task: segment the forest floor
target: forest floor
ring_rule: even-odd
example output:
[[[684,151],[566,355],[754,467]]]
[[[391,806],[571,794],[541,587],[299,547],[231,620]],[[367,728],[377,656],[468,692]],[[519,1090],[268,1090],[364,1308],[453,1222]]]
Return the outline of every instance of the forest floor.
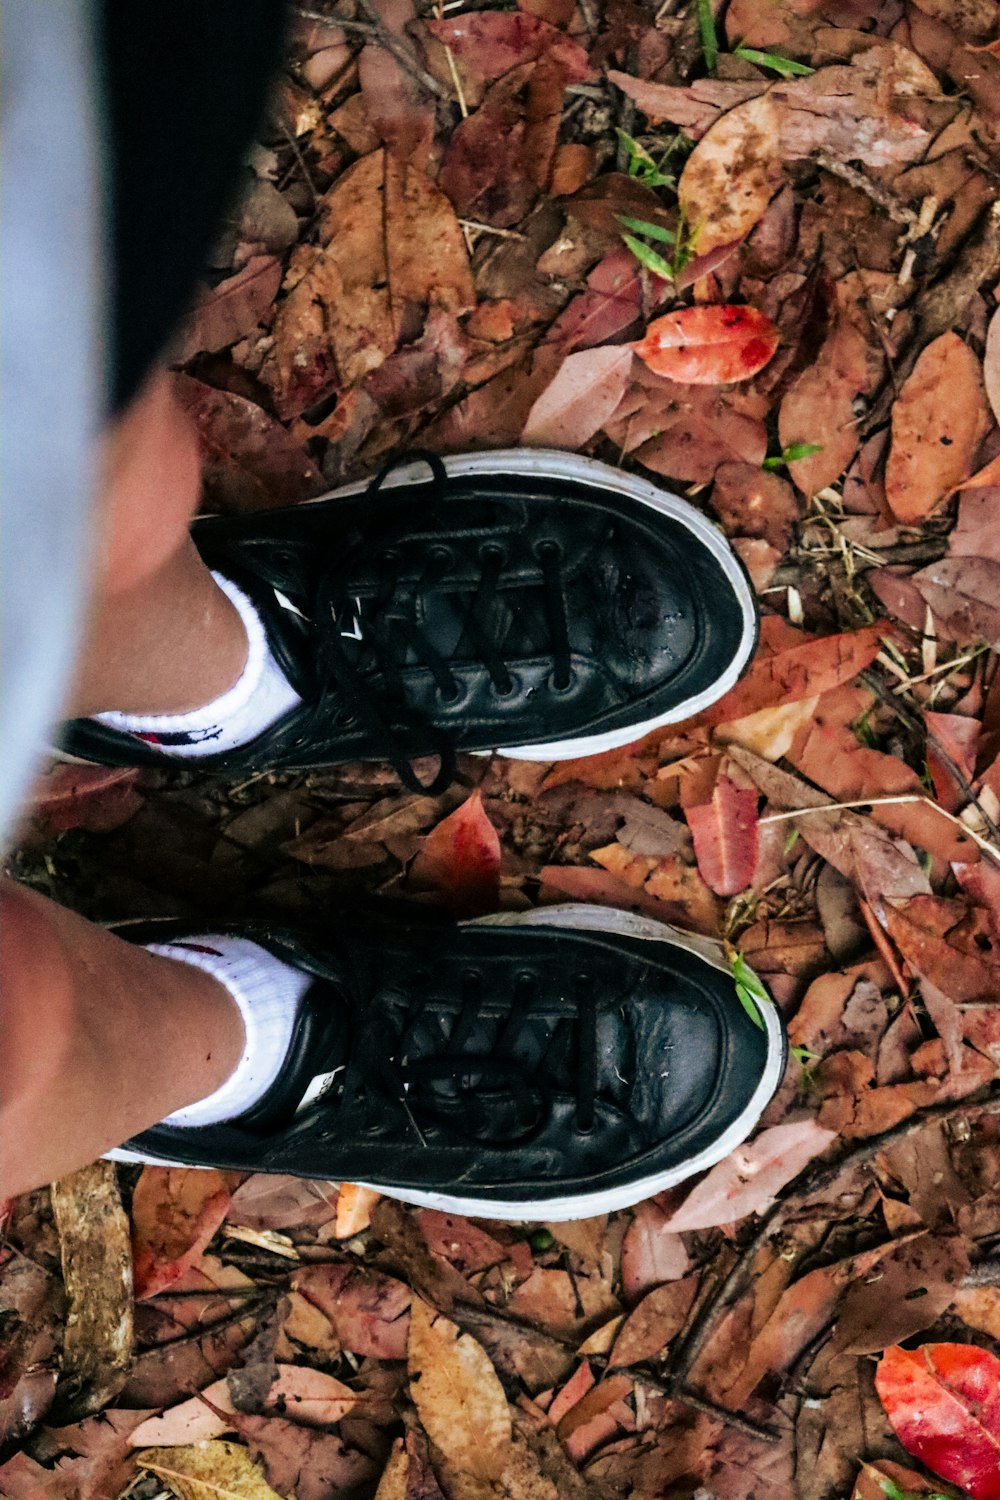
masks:
[[[633,0],[521,0],[520,11],[390,0],[295,7],[286,68],[234,214],[175,350],[176,387],[204,440],[207,510],[243,512],[310,499],[412,447],[452,452],[530,442],[584,452],[659,480],[720,524],[747,566],[763,612],[760,650],[746,677],[713,709],[615,753],[557,765],[461,758],[457,782],[439,797],[412,794],[384,764],[230,781],[197,773],[49,772],[11,866],[19,877],[97,920],[166,915],[207,922],[324,916],[357,890],[443,904],[458,915],[578,899],[634,909],[734,945],[785,1012],[793,1045],[785,1079],[749,1146],[706,1176],[629,1210],[571,1224],[508,1225],[419,1210],[328,1182],[101,1166],[9,1204],[0,1255],[0,1493],[15,1500],[179,1497],[602,1500],[622,1496],[770,1500],[950,1493],[895,1436],[976,1497],[1000,1494],[1000,1413],[945,1395],[926,1345],[963,1345],[989,1392],[1000,1338],[1000,322],[1000,46],[993,0],[756,0],[650,6]],[[888,1374],[897,1347],[926,1350],[925,1429],[959,1419],[958,1461],[916,1441]]]

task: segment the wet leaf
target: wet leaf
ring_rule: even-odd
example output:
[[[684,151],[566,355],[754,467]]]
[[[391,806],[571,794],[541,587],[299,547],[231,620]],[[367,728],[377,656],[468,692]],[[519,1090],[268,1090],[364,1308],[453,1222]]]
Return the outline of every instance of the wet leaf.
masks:
[[[965,1344],[940,1343],[926,1345],[911,1351],[896,1347],[888,1349],[877,1367],[874,1383],[893,1427],[905,1447],[938,1475],[963,1487],[976,1500],[997,1500],[1000,1495],[1000,1359],[986,1350]]]
[[[755,788],[739,788],[728,776],[722,775],[717,781],[711,803],[685,808],[685,815],[692,834],[698,867],[707,884],[718,895],[731,896],[746,888],[752,880],[758,853],[757,824],[758,793]]]
[[[643,339],[635,345],[635,353],[655,372],[679,383],[714,385],[749,379],[774,356],[780,337],[777,328],[761,313],[749,306],[710,306],[689,307],[667,314],[650,324]]]
[[[956,332],[943,334],[923,350],[893,407],[891,444],[886,471],[886,498],[895,518],[904,523],[918,522],[934,511],[950,491],[972,472],[978,446],[987,428],[987,410],[979,364],[975,356]]]

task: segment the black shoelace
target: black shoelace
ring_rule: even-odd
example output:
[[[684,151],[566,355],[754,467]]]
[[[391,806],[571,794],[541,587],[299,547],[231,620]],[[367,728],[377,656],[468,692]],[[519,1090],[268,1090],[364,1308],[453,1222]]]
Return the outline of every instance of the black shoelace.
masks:
[[[357,650],[349,653],[341,629],[352,616],[348,568],[358,566],[357,554],[329,570],[319,588],[313,619],[322,711],[333,696],[339,697],[368,732],[378,753],[393,764],[406,788],[432,796],[445,789],[455,775],[456,751],[450,735],[408,704],[404,666],[415,661],[426,667],[443,702],[456,701],[462,684],[416,617],[421,593],[434,587],[444,572],[448,554],[430,546],[425,574],[415,583],[400,580],[400,559],[389,544],[376,553],[382,582],[375,600],[366,600],[363,630],[359,630]],[[504,581],[505,557],[501,548],[485,543],[478,555],[479,576],[465,614],[463,636],[487,671],[494,692],[502,697],[515,692],[516,685],[503,639],[497,639],[488,622]],[[552,654],[551,687],[564,691],[571,683],[571,654],[561,569],[561,550],[555,542],[540,542],[534,552],[540,568],[547,639],[540,650]],[[413,450],[388,463],[368,486],[367,496],[374,499],[393,468],[421,459],[429,465],[433,481],[413,502],[431,505],[444,491],[449,481],[440,457]],[[421,783],[411,763],[415,744],[439,758],[439,771],[429,782]]]
[[[339,1092],[338,1109],[348,1111],[360,1092],[370,1097],[376,1119],[383,1118],[382,1101],[390,1099],[402,1106],[422,1143],[425,1139],[420,1125],[441,1124],[451,1133],[489,1145],[524,1145],[543,1129],[550,1115],[554,1091],[574,1093],[576,1128],[584,1134],[593,1128],[597,1087],[597,1010],[591,975],[581,972],[572,977],[576,1013],[558,1020],[539,1049],[537,1035],[533,1040],[536,1056],[529,1060],[530,1044],[525,1028],[539,1024],[532,1014],[537,978],[530,972],[517,975],[508,1014],[500,1020],[491,1015],[494,1033],[488,1048],[482,1049],[484,998],[480,974],[469,970],[461,979],[461,1005],[439,1050],[428,1053],[419,1036],[435,1003],[429,973],[420,970],[412,977],[412,992],[400,1028],[395,1032],[381,1006],[367,1004],[358,1009],[368,1022],[357,1035]],[[438,1010],[433,1021],[439,1025],[443,1014]]]

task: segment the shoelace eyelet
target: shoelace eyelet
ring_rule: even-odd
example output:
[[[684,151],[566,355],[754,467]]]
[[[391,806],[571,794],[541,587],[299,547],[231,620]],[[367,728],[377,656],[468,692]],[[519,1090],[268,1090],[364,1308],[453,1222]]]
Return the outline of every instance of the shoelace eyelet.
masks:
[[[575,671],[571,670],[564,681],[560,682],[554,673],[547,678],[546,685],[549,692],[558,695],[564,694],[570,692],[575,685],[576,681],[576,675]]]
[[[546,557],[561,557],[563,550],[561,544],[554,539],[546,539],[537,543],[534,548],[535,557],[540,560]]]
[[[491,691],[494,697],[504,700],[512,698],[519,690],[519,680],[514,674],[510,674],[509,681],[505,688],[498,687],[496,684],[491,682]]]
[[[458,704],[464,695],[463,685],[457,681],[450,690],[446,692],[440,687],[435,687],[435,693],[438,700],[444,707],[453,707]]]

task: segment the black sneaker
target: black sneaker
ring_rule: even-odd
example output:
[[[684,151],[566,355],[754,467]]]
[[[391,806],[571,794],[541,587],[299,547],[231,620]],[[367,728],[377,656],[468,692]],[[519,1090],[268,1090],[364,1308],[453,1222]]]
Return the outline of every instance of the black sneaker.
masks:
[[[280,1173],[359,1182],[411,1203],[484,1217],[573,1219],[628,1206],[709,1167],[746,1139],[776,1089],[784,1069],[786,1039],[776,1007],[762,1003],[758,1025],[742,1007],[720,947],[641,917],[600,907],[573,904],[453,925],[393,909],[343,918],[344,940],[314,942],[286,932],[241,929],[286,961],[317,976],[306,994],[281,1078],[255,1110],[226,1125],[184,1128],[157,1125],[110,1154],[117,1159]],[[178,924],[155,923],[122,929],[134,941],[176,941]]]
[[[756,645],[758,612],[742,565],[720,532],[689,504],[645,480],[588,459],[551,451],[511,450],[455,458],[409,457],[367,485],[351,485],[322,500],[248,517],[207,517],[194,522],[193,537],[207,562],[247,592],[261,612],[274,652],[304,704],[240,749],[197,758],[199,768],[238,774],[317,767],[355,759],[390,759],[411,788],[436,792],[451,779],[456,749],[538,760],[573,758],[619,747],[662,725],[693,715],[724,694],[746,669]],[[62,748],[72,757],[119,765],[163,764],[169,749],[87,719],[67,725]],[[439,754],[441,771],[430,786],[419,786],[410,765],[414,756]]]

